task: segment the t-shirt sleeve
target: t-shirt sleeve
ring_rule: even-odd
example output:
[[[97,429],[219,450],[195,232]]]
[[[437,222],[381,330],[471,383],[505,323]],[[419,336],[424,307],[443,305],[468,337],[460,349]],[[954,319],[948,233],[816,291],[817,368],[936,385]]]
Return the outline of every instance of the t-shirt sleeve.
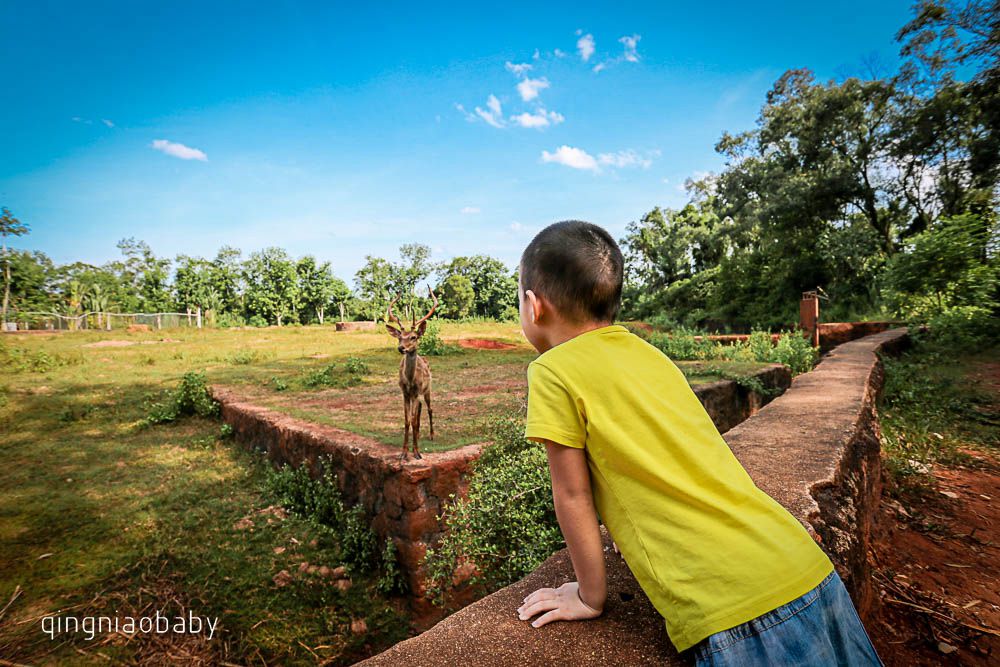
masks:
[[[584,448],[586,439],[586,421],[576,401],[564,384],[550,369],[538,363],[533,363],[528,366],[528,401],[525,438],[529,440],[544,439],[575,448]]]

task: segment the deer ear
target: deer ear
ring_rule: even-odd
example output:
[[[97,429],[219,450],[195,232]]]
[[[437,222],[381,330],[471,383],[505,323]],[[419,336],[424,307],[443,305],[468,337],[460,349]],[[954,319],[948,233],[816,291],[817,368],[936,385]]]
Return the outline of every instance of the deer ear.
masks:
[[[426,329],[427,323],[426,319],[418,325],[416,332],[418,336],[422,336],[424,333]]]
[[[385,326],[388,333],[394,337],[398,339],[401,337],[401,333],[398,329],[391,325],[387,324]]]

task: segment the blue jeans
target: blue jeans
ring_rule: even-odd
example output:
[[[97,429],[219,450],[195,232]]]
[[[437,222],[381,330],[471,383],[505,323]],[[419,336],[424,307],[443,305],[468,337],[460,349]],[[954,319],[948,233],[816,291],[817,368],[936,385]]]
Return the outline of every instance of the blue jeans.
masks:
[[[698,667],[707,666],[744,667],[769,665],[782,666],[844,666],[883,665],[874,648],[841,578],[834,570],[814,588],[796,599],[747,622],[711,635],[691,648]]]

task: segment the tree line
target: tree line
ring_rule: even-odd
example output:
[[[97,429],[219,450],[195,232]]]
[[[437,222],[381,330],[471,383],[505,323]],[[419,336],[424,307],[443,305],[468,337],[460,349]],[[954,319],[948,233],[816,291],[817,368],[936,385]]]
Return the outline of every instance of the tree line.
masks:
[[[309,255],[294,259],[281,247],[269,247],[243,256],[242,250],[226,245],[211,259],[178,254],[174,260],[156,255],[146,242],[128,237],[117,244],[123,258],[97,266],[81,262],[58,266],[43,252],[6,249],[6,237],[28,233],[28,228],[4,208],[0,226],[4,241],[5,277],[4,312],[52,312],[73,317],[89,312],[153,313],[202,311],[211,325],[323,324],[330,317],[350,319],[379,319],[393,296],[403,294],[399,310],[430,308],[430,298],[417,293],[417,285],[429,280],[442,302],[438,312],[444,317],[457,318],[476,316],[498,319],[517,317],[516,276],[501,261],[484,255],[457,257],[447,262],[430,262],[430,247],[418,243],[402,245],[399,262],[369,255],[355,277],[353,289],[333,274],[331,264]]]
[[[797,303],[803,291],[818,290],[827,300],[824,319],[851,319],[878,312],[904,316],[930,316],[953,308],[976,309],[976,318],[997,314],[998,176],[1000,172],[1000,2],[986,0],[962,4],[932,0],[915,5],[915,17],[897,32],[903,63],[897,72],[885,74],[876,59],[867,60],[864,74],[820,83],[809,69],[788,70],[771,86],[753,129],[739,134],[724,133],[715,148],[726,160],[722,172],[687,184],[689,203],[680,209],[657,207],[630,224],[622,242],[629,257],[624,310],[632,317],[643,318],[662,314],[689,326],[772,327],[798,321]]]

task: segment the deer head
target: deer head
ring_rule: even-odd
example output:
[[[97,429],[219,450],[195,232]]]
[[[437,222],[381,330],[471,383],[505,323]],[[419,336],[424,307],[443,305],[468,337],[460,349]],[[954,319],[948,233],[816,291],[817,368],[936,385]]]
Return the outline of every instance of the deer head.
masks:
[[[397,317],[392,312],[392,306],[399,300],[400,294],[390,303],[387,312],[386,319],[395,320],[396,327],[386,322],[386,330],[399,341],[398,350],[401,354],[409,354],[416,353],[419,344],[419,340],[426,330],[426,322],[438,305],[437,299],[432,289],[428,287],[429,293],[433,300],[433,305],[429,312],[418,321],[411,320],[411,326],[408,331]]]

